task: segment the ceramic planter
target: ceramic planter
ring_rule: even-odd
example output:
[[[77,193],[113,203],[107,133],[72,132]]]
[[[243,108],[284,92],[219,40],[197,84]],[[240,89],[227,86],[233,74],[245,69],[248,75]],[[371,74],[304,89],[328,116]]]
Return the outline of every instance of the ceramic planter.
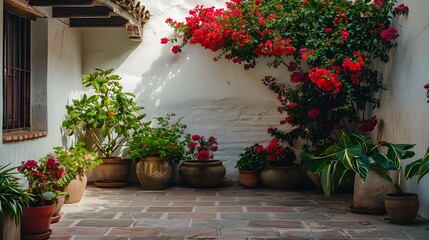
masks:
[[[278,167],[267,168],[263,170],[260,175],[262,183],[268,188],[281,189],[290,189],[296,187],[301,181],[302,177],[302,173],[301,169],[299,165],[294,164],[290,166]]]
[[[87,184],[87,177],[85,173],[83,173],[77,175],[74,180],[73,180],[65,187],[64,192],[67,192],[69,195],[69,199],[65,201],[66,204],[75,203],[79,202],[82,198]]]
[[[198,188],[202,188],[215,187],[220,185],[225,175],[226,171],[225,167],[223,165],[222,161],[218,160],[200,161],[194,161],[188,160],[190,161],[184,161],[181,165],[179,169],[179,173],[181,177],[189,186]]]
[[[250,171],[240,170],[239,173],[239,181],[242,186],[246,188],[253,188],[258,184],[259,180],[259,172],[254,170]]]
[[[4,212],[0,215],[0,239],[9,240],[20,240],[21,238],[20,229],[20,225],[17,226],[13,220],[6,211],[2,211]]]
[[[110,158],[102,158],[102,163],[97,167],[95,169],[98,179],[95,183],[96,186],[101,187],[113,188],[118,187],[125,187],[129,185],[130,167],[131,159],[118,157],[114,157]]]
[[[65,201],[65,196],[57,196],[55,200],[55,206],[54,211],[52,215],[51,222],[51,224],[54,223],[58,222],[61,217],[61,216],[60,212],[63,205]]]
[[[419,208],[419,202],[418,195],[413,193],[389,193],[385,195],[385,207],[387,212],[390,217],[392,222],[398,224],[409,224],[413,223],[417,215]]]
[[[149,156],[140,159],[136,165],[136,174],[143,189],[148,190],[159,190],[167,188],[173,176],[173,165],[169,159],[155,156]]]

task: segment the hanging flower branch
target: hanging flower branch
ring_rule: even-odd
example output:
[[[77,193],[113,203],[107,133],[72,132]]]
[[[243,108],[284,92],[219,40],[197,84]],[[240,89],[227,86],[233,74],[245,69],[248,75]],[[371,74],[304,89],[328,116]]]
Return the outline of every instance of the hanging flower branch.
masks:
[[[376,118],[365,113],[365,109],[378,107],[381,103],[373,94],[383,88],[377,71],[369,68],[375,58],[387,63],[389,50],[397,45],[395,41],[399,36],[397,30],[389,24],[395,15],[408,14],[408,7],[402,4],[394,9],[395,0],[269,0],[233,0],[226,3],[226,8],[217,9],[213,7],[198,6],[189,11],[189,15],[183,23],[170,19],[165,20],[176,31],[172,37],[160,39],[162,44],[173,43],[172,52],[178,54],[188,44],[197,44],[219,54],[214,60],[223,58],[242,65],[247,70],[255,67],[260,58],[266,58],[270,67],[285,66],[290,73],[291,84],[285,86],[277,83],[275,79],[268,76],[263,79],[263,83],[276,93],[280,104],[278,112],[288,114],[280,124],[290,124],[294,129],[286,133],[275,128],[268,129],[271,134],[290,143],[295,139],[300,137],[311,141],[316,149],[329,145],[332,141],[334,130],[339,129],[351,132],[363,121],[369,121],[372,125]],[[366,124],[364,130],[374,129]]]

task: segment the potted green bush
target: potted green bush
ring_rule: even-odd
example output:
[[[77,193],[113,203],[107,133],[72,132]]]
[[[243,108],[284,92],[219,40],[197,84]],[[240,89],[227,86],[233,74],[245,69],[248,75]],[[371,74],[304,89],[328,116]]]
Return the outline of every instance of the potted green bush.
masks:
[[[329,197],[334,187],[347,182],[355,174],[355,184],[353,200],[353,210],[359,212],[363,213],[384,212],[384,194],[390,192],[394,192],[395,190],[392,179],[387,172],[389,170],[401,170],[401,160],[414,156],[414,152],[408,150],[415,146],[411,144],[394,144],[387,142],[374,143],[367,137],[363,135],[347,134],[343,132],[340,137],[337,143],[330,146],[321,154],[315,155],[305,151],[300,154],[303,163],[313,172],[321,174],[322,187],[325,195]],[[363,185],[364,181],[372,183]],[[377,188],[376,191],[372,188]]]
[[[419,202],[418,195],[414,193],[402,192],[398,186],[399,191],[391,193],[387,193],[385,196],[385,206],[387,211],[390,218],[393,223],[402,224],[409,224],[413,222],[418,213],[419,207]],[[408,180],[416,176],[418,177],[418,184],[424,176],[429,172],[429,150],[423,158],[417,160],[405,166],[404,176],[406,180]]]
[[[258,144],[254,144],[254,145],[244,148],[244,152],[241,153],[235,167],[239,170],[239,180],[241,185],[247,188],[253,188],[258,184],[260,171],[263,169],[267,161],[267,155],[262,145]]]
[[[75,203],[80,201],[84,193],[85,188],[87,183],[87,179],[86,172],[98,166],[102,161],[97,157],[95,152],[87,150],[84,142],[78,141],[74,146],[67,150],[63,147],[54,147],[54,151],[46,155],[45,159],[52,157],[56,158],[66,169],[66,171],[62,179],[60,180],[62,185],[65,186],[64,191],[69,194],[69,198],[64,203]]]
[[[9,165],[0,166],[0,217],[0,227],[1,233],[0,238],[3,239],[17,240],[21,239],[20,236],[20,229],[19,227],[21,220],[23,210],[23,206],[27,205],[33,201],[32,195],[30,194],[22,188],[20,183],[18,182],[14,172],[14,167],[9,167],[10,163]]]
[[[173,163],[178,164],[185,158],[185,146],[190,136],[184,135],[185,125],[181,122],[183,118],[178,118],[175,122],[171,119],[176,115],[172,113],[162,117],[157,118],[157,125],[153,127],[151,122],[142,123],[133,133],[129,142],[130,150],[130,156],[138,160],[136,167],[136,174],[140,182],[143,189],[153,190],[166,189],[173,176]]]
[[[84,94],[80,100],[74,99],[70,105],[66,105],[67,113],[66,119],[63,121],[62,126],[69,130],[69,134],[73,135],[76,130],[84,130],[90,137],[96,149],[102,158],[103,162],[97,169],[98,180],[95,184],[101,187],[114,187],[127,186],[131,159],[126,159],[122,157],[118,157],[119,148],[125,144],[129,139],[133,130],[139,126],[139,122],[146,115],[137,113],[144,108],[136,105],[133,93],[125,92],[120,84],[121,77],[112,74],[113,68],[106,71],[97,68],[91,75],[83,75],[83,85],[92,89],[95,93],[90,96]]]

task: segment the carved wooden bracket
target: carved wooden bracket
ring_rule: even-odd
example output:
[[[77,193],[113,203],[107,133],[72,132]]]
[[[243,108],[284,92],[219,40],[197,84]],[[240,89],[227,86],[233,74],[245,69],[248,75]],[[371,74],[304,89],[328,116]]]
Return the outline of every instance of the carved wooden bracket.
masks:
[[[143,35],[143,24],[148,21],[150,17],[150,13],[140,1],[141,0],[28,0],[29,7],[32,6],[48,6],[52,7],[52,17],[57,19],[70,27],[126,27],[130,40],[141,42]],[[7,0],[10,1],[26,1],[24,0]]]

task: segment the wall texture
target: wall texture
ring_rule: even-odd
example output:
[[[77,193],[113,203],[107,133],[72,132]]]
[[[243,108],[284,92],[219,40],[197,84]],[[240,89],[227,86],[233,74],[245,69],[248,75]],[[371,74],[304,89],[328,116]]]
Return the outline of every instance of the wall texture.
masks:
[[[394,24],[400,35],[397,49],[391,52],[391,60],[383,70],[382,73],[385,84],[388,90],[381,93],[381,108],[376,110],[375,113],[382,122],[379,126],[381,139],[390,141],[396,143],[415,143],[416,156],[411,160],[404,161],[404,165],[416,159],[423,157],[429,145],[429,132],[427,120],[429,117],[429,107],[426,96],[426,91],[423,87],[429,80],[426,72],[429,65],[429,48],[428,44],[429,38],[429,15],[426,13],[429,8],[429,1],[419,1],[405,0],[398,3],[404,2],[410,9],[409,16],[398,18]],[[417,178],[406,182],[403,179],[401,184],[405,191],[415,192],[419,194],[421,208],[419,213],[425,216],[429,216],[429,177],[425,177],[417,186]]]

